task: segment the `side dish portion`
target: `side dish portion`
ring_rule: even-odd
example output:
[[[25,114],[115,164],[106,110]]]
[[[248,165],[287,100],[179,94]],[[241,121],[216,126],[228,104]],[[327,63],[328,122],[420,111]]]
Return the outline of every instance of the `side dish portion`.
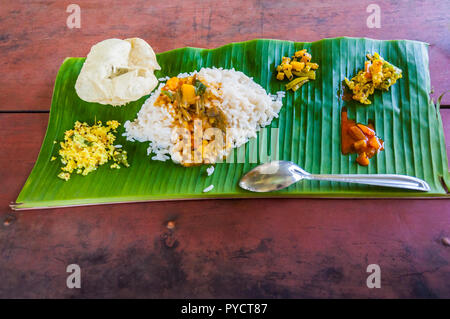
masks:
[[[345,83],[352,92],[353,94],[352,98],[357,101],[363,104],[371,104],[371,101],[368,99],[370,95],[374,93],[375,89],[386,91],[388,91],[391,86],[395,84],[398,79],[402,78],[402,70],[401,70],[383,59],[377,52],[373,56],[369,54],[367,55],[368,61],[365,62],[364,70],[359,71],[357,75],[350,80],[345,77]]]
[[[74,128],[65,132],[64,138],[64,142],[60,142],[60,147],[59,154],[61,157],[61,161],[65,166],[61,167],[62,172],[57,176],[66,181],[70,179],[70,174],[74,172],[82,175],[86,175],[95,170],[100,166],[112,159],[114,163],[109,168],[120,169],[121,165],[128,167],[127,156],[127,152],[121,149],[121,145],[114,145],[115,137],[114,133],[120,124],[117,120],[107,121],[105,127],[100,120],[91,127],[87,123],[75,122]],[[53,161],[57,157],[52,157]]]
[[[159,70],[160,66],[157,62],[155,53],[149,44],[145,41],[139,38],[132,38],[123,40],[117,39],[108,39],[95,44],[91,49],[87,57],[75,84],[75,88],[78,95],[82,100],[89,102],[94,102],[116,106],[123,105],[136,100],[149,93],[157,86],[158,82],[154,74],[154,70]]]
[[[347,109],[343,108],[341,115],[341,148],[344,155],[357,152],[358,156],[356,160],[358,164],[365,166],[369,166],[369,159],[379,152],[384,150],[384,141],[377,136],[372,124],[365,125],[360,123],[356,123],[354,120],[348,119]]]
[[[303,50],[296,51],[292,57],[283,57],[281,64],[276,67],[277,74],[276,78],[281,81],[286,79],[290,81],[286,86],[286,90],[291,90],[295,92],[297,90],[304,84],[311,80],[315,80],[316,76],[315,72],[320,66],[316,63],[312,63],[311,60],[312,57],[310,53],[308,53],[306,49],[301,49]]]

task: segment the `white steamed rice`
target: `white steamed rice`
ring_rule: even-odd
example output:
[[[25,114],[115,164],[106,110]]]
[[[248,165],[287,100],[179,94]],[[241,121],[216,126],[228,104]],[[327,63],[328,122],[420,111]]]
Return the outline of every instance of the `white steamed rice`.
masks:
[[[211,166],[206,169],[207,175],[207,176],[211,176],[214,172],[215,169],[214,166]]]
[[[226,133],[227,141],[231,143],[232,147],[238,147],[255,137],[260,128],[270,124],[273,119],[277,117],[282,106],[282,102],[285,92],[281,91],[275,95],[269,94],[258,84],[243,73],[233,69],[211,68],[203,68],[198,72],[186,73],[178,75],[179,78],[190,76],[196,73],[205,80],[208,88],[214,94],[222,99],[221,108],[227,117],[228,127]],[[133,122],[127,121],[124,125],[126,131],[124,135],[131,141],[150,142],[147,151],[147,155],[154,154],[152,159],[164,161],[170,158],[176,162],[180,162],[181,157],[179,148],[173,138],[173,132],[176,128],[173,123],[174,119],[165,107],[155,106],[154,104],[165,83],[161,83],[146,101]],[[221,86],[219,91],[213,88],[207,83],[217,83]],[[169,79],[165,76],[164,80]]]
[[[214,185],[210,185],[204,189],[203,192],[205,193],[211,191],[214,187]]]

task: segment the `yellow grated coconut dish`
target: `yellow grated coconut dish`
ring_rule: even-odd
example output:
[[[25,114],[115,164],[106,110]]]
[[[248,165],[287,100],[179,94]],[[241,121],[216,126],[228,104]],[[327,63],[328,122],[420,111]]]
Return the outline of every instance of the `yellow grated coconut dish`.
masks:
[[[114,134],[121,123],[117,121],[114,120],[106,122],[106,126],[103,126],[101,120],[91,127],[87,123],[75,122],[74,128],[65,132],[64,141],[60,143],[61,148],[59,154],[61,157],[61,161],[65,166],[61,168],[62,172],[57,176],[66,181],[70,179],[70,174],[74,172],[84,176],[97,169],[98,166],[107,163],[111,158],[114,162],[109,168],[119,169],[121,164],[124,166],[129,167],[127,160],[127,152],[121,149],[119,145],[114,146],[113,144],[116,138]]]

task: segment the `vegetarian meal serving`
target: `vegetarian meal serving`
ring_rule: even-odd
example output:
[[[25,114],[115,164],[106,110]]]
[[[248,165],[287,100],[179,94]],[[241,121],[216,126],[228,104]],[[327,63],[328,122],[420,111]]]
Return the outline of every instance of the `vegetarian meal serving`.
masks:
[[[148,142],[147,154],[154,160],[165,161],[169,159],[185,167],[220,162],[229,155],[230,151],[257,137],[257,132],[278,117],[286,91],[279,91],[274,94],[267,93],[261,86],[243,73],[234,69],[206,68],[161,79],[160,85],[153,72],[160,69],[153,49],[142,38],[122,39],[107,39],[93,46],[82,68],[75,86],[78,96],[86,101],[121,106],[151,93],[134,120],[124,123],[125,130],[124,135],[129,141]],[[68,130],[59,152],[63,166],[58,176],[67,181],[73,171],[84,176],[111,159],[115,162],[110,168],[120,168],[120,164],[128,166],[126,151],[113,144],[115,137],[109,130],[115,131],[120,124],[112,119],[104,128],[100,122],[91,127],[85,123],[76,122],[73,130]],[[370,104],[369,96],[377,89],[386,91],[402,77],[402,71],[386,61],[375,52],[373,56],[369,54],[363,70],[350,80],[345,77],[345,82],[353,94],[352,98],[363,104]],[[341,145],[343,154],[357,153],[356,162],[363,166],[369,165],[369,159],[384,149],[384,142],[376,135],[372,124],[366,125],[349,120],[344,107],[341,117]],[[293,53],[291,57],[284,56],[275,70],[277,81],[289,80],[284,89],[295,92],[310,80],[315,80],[319,65],[311,61],[312,55],[304,48]]]
[[[348,197],[363,196],[393,197],[406,196],[440,196],[446,192],[440,180],[450,183],[442,125],[439,114],[429,96],[431,88],[427,63],[415,63],[428,60],[427,44],[416,41],[401,40],[389,41],[344,37],[308,43],[263,39],[230,44],[214,49],[183,48],[156,54],[146,41],[139,38],[107,39],[92,46],[86,58],[66,58],[56,79],[47,133],[36,165],[13,207],[19,209],[120,202],[215,197],[253,197],[255,192],[277,191],[266,196]],[[387,187],[404,187],[410,191],[390,191]],[[343,182],[360,183],[346,187]]]

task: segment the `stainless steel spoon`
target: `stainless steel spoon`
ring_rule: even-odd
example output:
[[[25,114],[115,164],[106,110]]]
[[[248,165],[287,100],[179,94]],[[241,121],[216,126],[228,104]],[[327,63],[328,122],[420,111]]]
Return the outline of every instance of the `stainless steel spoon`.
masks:
[[[247,173],[239,182],[240,187],[247,190],[255,192],[267,192],[279,190],[287,187],[303,179],[355,183],[380,186],[408,189],[422,191],[429,191],[430,187],[425,181],[411,176],[390,174],[353,174],[343,175],[311,174],[305,171],[297,165],[289,161],[272,161],[258,166]]]

